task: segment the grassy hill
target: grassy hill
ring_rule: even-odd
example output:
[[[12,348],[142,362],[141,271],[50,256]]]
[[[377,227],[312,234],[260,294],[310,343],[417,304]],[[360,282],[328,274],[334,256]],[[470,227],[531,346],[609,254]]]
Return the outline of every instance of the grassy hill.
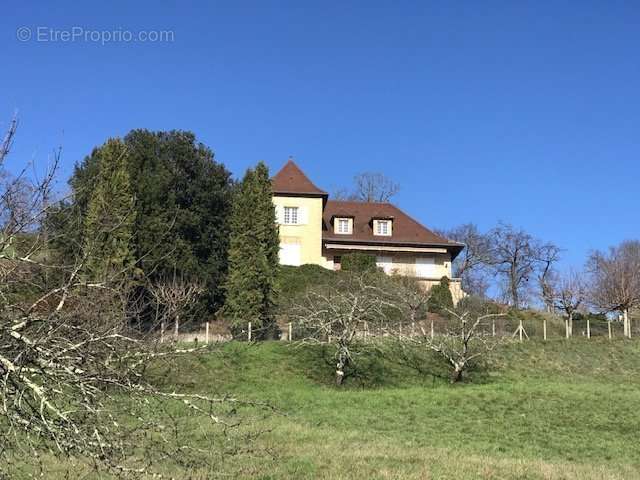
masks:
[[[421,372],[398,364],[393,357],[382,360],[373,357],[360,359],[368,367],[361,377],[350,379],[343,391],[331,386],[332,373],[321,347],[296,347],[283,341],[252,345],[231,342],[218,351],[172,363],[157,365],[152,369],[155,379],[166,388],[212,393],[232,393],[242,398],[271,403],[278,411],[250,407],[238,409],[238,416],[262,432],[247,450],[225,458],[213,471],[207,467],[189,467],[187,475],[180,465],[168,462],[162,468],[177,478],[344,479],[625,479],[640,478],[640,343],[635,341],[575,338],[570,341],[508,343],[487,359],[487,371],[475,373],[467,384],[451,386],[440,376],[445,372],[435,359],[427,356]],[[189,416],[178,420],[192,446],[207,448],[206,423]],[[65,464],[54,464],[50,473],[65,471]]]

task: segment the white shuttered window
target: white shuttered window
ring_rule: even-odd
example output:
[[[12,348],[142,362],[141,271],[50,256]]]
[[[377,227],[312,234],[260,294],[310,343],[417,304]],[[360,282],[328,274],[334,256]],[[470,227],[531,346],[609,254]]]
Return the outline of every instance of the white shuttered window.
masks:
[[[284,207],[283,224],[294,225],[299,224],[299,211],[298,207]]]

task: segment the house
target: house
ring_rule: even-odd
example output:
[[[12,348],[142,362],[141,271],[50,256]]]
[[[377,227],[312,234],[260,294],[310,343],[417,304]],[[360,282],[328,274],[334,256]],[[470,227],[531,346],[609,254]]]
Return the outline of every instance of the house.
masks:
[[[377,265],[389,274],[393,273],[415,277],[426,289],[438,283],[443,276],[449,276],[452,295],[455,302],[464,296],[460,286],[460,279],[452,278],[452,262],[465,246],[461,243],[453,242],[433,232],[390,203],[376,203],[330,200],[328,194],[316,186],[291,159],[282,168],[272,179],[273,196],[280,237],[280,263],[286,265],[316,264],[329,269],[340,269],[342,255],[355,252],[369,253],[376,256]]]

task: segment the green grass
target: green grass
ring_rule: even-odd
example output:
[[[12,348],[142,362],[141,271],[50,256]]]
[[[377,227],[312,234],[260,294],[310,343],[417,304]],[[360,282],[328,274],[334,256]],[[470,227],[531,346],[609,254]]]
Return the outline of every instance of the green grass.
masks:
[[[493,352],[487,360],[488,369],[471,376],[467,384],[450,386],[441,377],[443,370],[432,357],[427,357],[429,375],[372,356],[360,359],[367,371],[340,390],[331,385],[331,370],[318,347],[296,348],[289,344],[275,342],[253,345],[230,343],[217,352],[181,360],[179,364],[163,364],[152,369],[157,381],[167,388],[216,394],[232,393],[239,397],[270,402],[280,413],[265,415],[262,409],[240,409],[240,417],[257,420],[256,427],[265,430],[252,445],[251,452],[232,456],[213,469],[203,467],[181,472],[175,464],[158,466],[178,478],[341,479],[468,479],[640,479],[640,343],[634,341],[574,338],[570,341],[510,343]],[[196,417],[184,417],[184,430],[193,429],[193,444],[203,441],[197,429],[207,428]]]

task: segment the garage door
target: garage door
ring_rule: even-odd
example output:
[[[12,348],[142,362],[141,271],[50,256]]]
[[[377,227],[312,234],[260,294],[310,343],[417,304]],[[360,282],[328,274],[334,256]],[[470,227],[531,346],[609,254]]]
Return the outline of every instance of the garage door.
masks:
[[[280,264],[285,265],[297,266],[301,265],[301,244],[280,244],[280,248],[279,255]]]

